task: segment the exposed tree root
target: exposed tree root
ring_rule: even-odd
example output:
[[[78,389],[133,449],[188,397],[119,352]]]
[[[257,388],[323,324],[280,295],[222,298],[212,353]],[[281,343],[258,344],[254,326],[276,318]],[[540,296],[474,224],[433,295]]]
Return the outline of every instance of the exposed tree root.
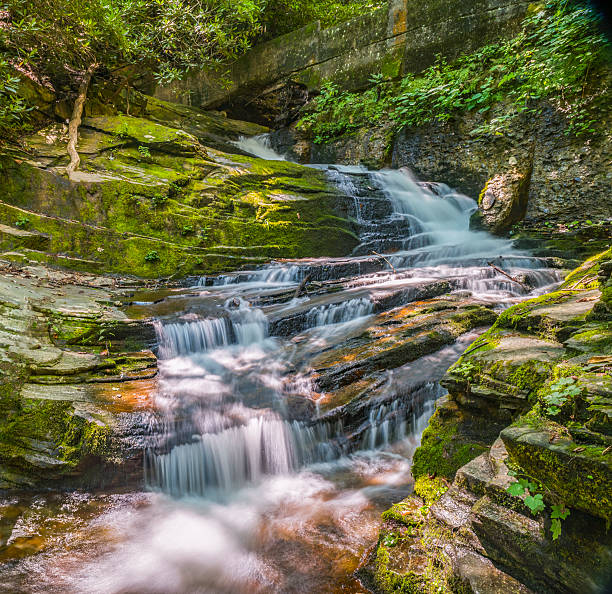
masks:
[[[89,67],[84,75],[80,85],[78,95],[75,101],[71,118],[69,124],[68,133],[69,137],[67,151],[70,158],[70,162],[65,170],[71,179],[74,172],[78,169],[80,162],[80,157],[77,151],[78,131],[81,121],[84,104],[86,100],[88,89],[92,76],[99,64],[93,62]]]

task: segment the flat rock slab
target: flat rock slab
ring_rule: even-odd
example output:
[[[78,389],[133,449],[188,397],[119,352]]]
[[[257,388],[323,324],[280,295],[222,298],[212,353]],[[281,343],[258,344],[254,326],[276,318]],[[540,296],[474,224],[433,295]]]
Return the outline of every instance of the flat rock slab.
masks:
[[[564,355],[565,350],[561,344],[551,341],[539,339],[531,336],[523,335],[509,335],[505,336],[501,336],[497,342],[495,349],[473,355],[482,361],[511,361],[518,366],[530,360],[542,361],[546,362],[560,358]]]

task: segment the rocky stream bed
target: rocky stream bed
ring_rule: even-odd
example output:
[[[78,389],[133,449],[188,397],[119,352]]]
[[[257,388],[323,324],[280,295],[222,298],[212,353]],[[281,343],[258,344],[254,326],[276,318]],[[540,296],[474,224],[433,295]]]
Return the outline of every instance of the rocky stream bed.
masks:
[[[83,121],[81,179],[67,182],[61,124],[27,137],[23,153],[3,157],[0,173],[7,190],[0,204],[1,289],[0,590],[15,592],[418,592],[437,584],[454,592],[604,592],[610,575],[612,543],[607,527],[612,516],[611,279],[609,225],[580,240],[581,229],[560,238],[540,230],[509,241],[469,228],[477,203],[442,184],[418,182],[406,172],[334,165],[308,167],[285,161],[258,135],[264,128],[142,96],[132,98],[132,116],[91,115]],[[535,514],[506,490],[519,476],[536,483],[545,505]],[[551,532],[553,504],[570,511],[556,540]],[[573,388],[553,404],[548,397],[562,386]],[[124,277],[131,274],[165,280],[150,282]]]

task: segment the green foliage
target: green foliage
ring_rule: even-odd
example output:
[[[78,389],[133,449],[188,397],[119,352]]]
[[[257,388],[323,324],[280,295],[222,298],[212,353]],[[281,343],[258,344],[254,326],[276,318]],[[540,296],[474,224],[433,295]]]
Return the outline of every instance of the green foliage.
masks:
[[[148,147],[140,145],[139,145],[137,149],[141,156],[145,158],[149,158],[151,157],[151,153]]]
[[[320,21],[323,27],[331,26],[372,11],[387,4],[384,0],[264,0],[262,4],[264,8],[261,15],[262,37],[268,39],[291,31],[304,26],[315,21]]]
[[[476,368],[473,362],[469,361],[465,361],[458,365],[457,365],[450,370],[453,374],[463,378],[468,379],[473,373]]]
[[[168,198],[167,196],[160,193],[157,193],[153,195],[152,200],[152,204],[154,208],[159,208],[164,206],[167,202]]]
[[[392,547],[396,546],[399,540],[399,536],[398,533],[394,532],[390,532],[385,535],[382,541],[383,545],[387,547]]]
[[[12,129],[21,125],[23,118],[31,108],[29,108],[24,99],[17,94],[20,81],[19,77],[14,75],[17,73],[11,68],[9,63],[0,52],[0,135],[6,135],[10,134]]]
[[[28,218],[24,216],[22,216],[16,220],[15,225],[16,227],[20,229],[26,229],[30,222]]]
[[[553,540],[557,540],[561,533],[561,520],[565,520],[569,516],[570,512],[565,506],[561,505],[551,505],[551,531]]]
[[[525,478],[519,478],[506,489],[511,496],[523,498],[523,502],[530,511],[532,515],[536,515],[546,509],[542,493],[536,492],[542,490],[542,485],[538,482]],[[561,533],[561,521],[566,519],[570,514],[570,512],[563,503],[550,505],[551,529],[552,539],[557,540]],[[512,477],[518,475],[515,471],[510,470],[508,473]],[[554,497],[554,493],[549,494]]]
[[[549,415],[554,416],[558,414],[563,406],[567,401],[580,395],[582,391],[580,387],[576,385],[576,381],[570,377],[564,377],[549,386],[549,392],[543,396],[543,400],[546,405],[546,411]]]
[[[127,52],[133,60],[151,65],[159,82],[165,84],[181,77],[184,72],[192,68],[209,68],[224,65],[248,49],[260,30],[258,20],[264,7],[260,0],[210,0],[206,2],[198,2],[191,0],[120,0],[118,4],[124,29],[122,37],[125,42]]]
[[[483,47],[450,63],[441,57],[420,75],[409,74],[396,84],[384,83],[383,75],[375,75],[370,81],[373,87],[364,93],[330,92],[329,86],[324,88],[302,121],[302,127],[311,127],[316,142],[322,142],[364,126],[390,119],[396,128],[420,126],[432,122],[446,122],[466,111],[474,111],[485,116],[485,122],[472,131],[473,135],[502,134],[517,115],[534,113],[538,109],[537,101],[544,98],[549,100],[568,120],[567,134],[579,135],[594,132],[598,109],[609,100],[604,92],[589,93],[589,84],[596,80],[598,73],[610,55],[610,45],[599,29],[599,17],[588,4],[554,0],[524,21],[522,31],[512,39]],[[487,118],[488,112],[501,101],[509,104],[505,114]]]
[[[311,128],[314,134],[314,142],[319,143],[325,142],[341,135],[355,131],[370,122],[378,122],[384,119],[388,115],[391,88],[381,82],[361,94],[357,93],[340,92],[339,87],[330,81],[322,85],[320,94],[315,100],[310,112],[301,119],[298,125],[301,129]]]
[[[150,262],[156,262],[160,260],[160,258],[159,253],[155,250],[149,250],[145,255],[144,257],[145,261]]]
[[[525,505],[530,509],[532,515],[536,515],[545,509],[545,507],[542,494],[537,494],[533,495],[527,495],[524,500]]]
[[[26,114],[33,107],[17,94],[20,78],[26,76],[41,83],[64,100],[73,98],[78,87],[80,74],[95,64],[96,76],[107,77],[123,66],[136,64],[153,74],[159,83],[166,84],[180,78],[188,71],[194,69],[213,69],[223,73],[231,62],[248,49],[254,42],[289,31],[316,20],[329,25],[372,10],[385,2],[372,0],[63,0],[5,0],[0,7],[0,130],[5,134],[26,124]]]

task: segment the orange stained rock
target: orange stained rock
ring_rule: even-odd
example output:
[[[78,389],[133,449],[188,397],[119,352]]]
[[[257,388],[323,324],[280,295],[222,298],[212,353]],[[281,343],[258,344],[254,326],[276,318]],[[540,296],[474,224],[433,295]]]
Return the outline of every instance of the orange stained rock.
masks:
[[[112,413],[133,412],[139,410],[149,410],[155,408],[155,403],[154,398],[157,388],[157,381],[154,377],[153,379],[137,380],[125,382],[102,384],[99,385],[99,390],[97,395],[102,405]]]

